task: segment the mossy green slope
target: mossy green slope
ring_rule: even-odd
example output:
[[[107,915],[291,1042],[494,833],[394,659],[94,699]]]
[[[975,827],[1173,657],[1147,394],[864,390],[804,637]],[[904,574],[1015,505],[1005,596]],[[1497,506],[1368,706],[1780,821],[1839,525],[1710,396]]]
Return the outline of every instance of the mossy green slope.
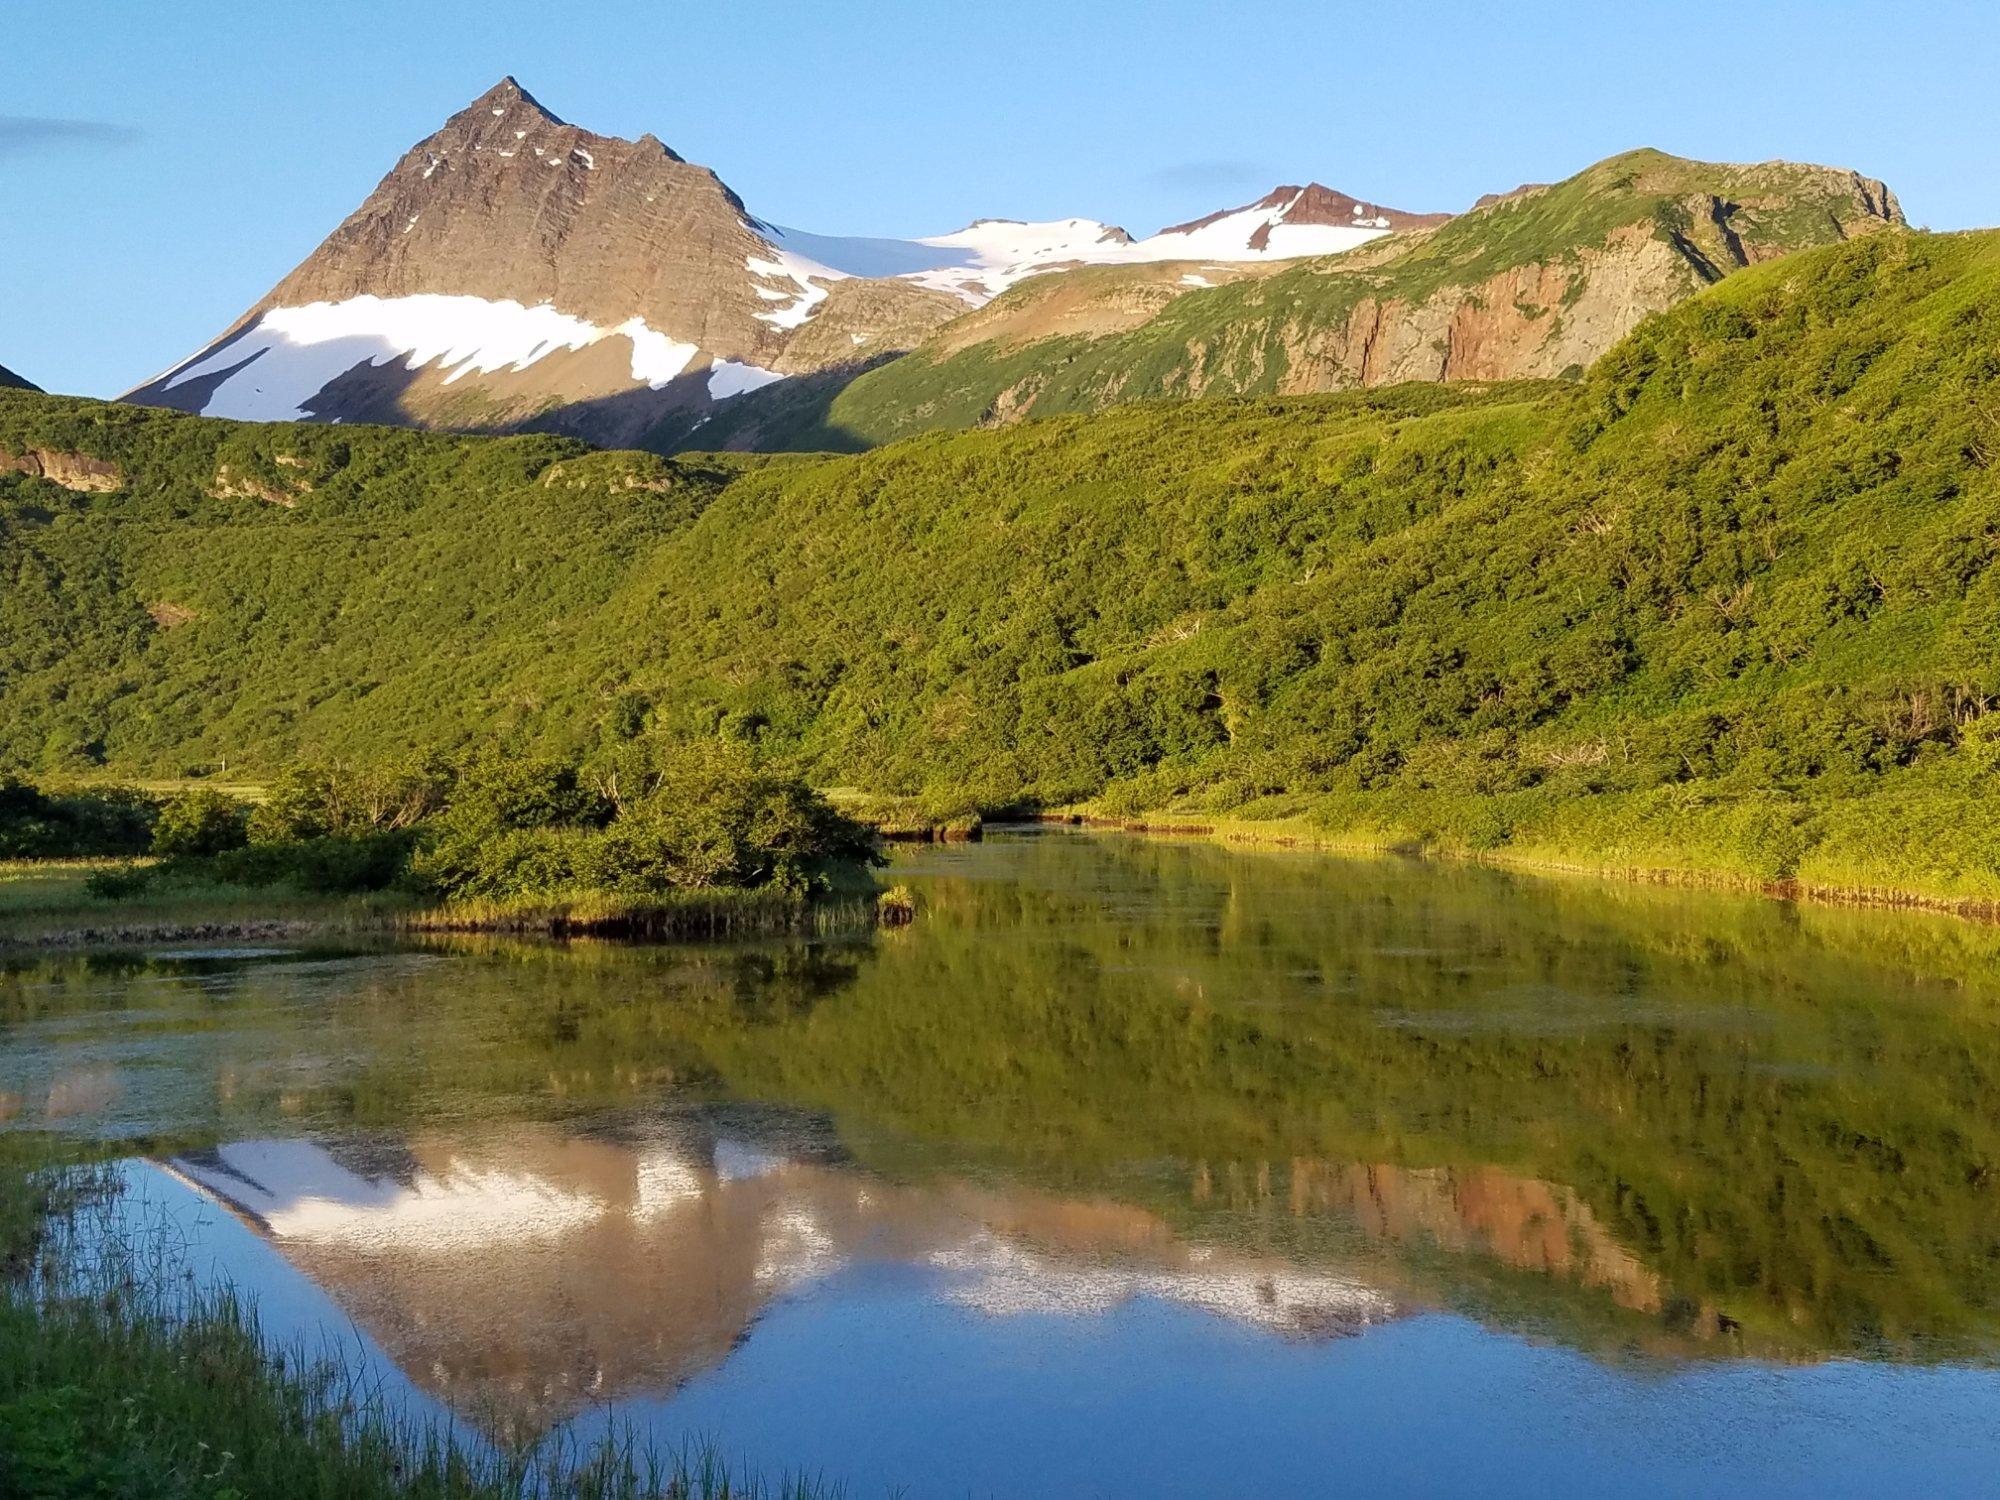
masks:
[[[574,650],[573,633],[637,555],[688,523],[723,482],[724,472],[547,437],[488,439],[305,425],[242,425],[132,407],[15,394],[0,399],[0,450],[77,452],[115,464],[126,482],[115,494],[82,494],[30,477],[0,477],[0,759],[26,765],[111,763],[174,772],[224,761],[275,761],[284,746],[318,744],[367,754],[448,741],[539,713],[514,687],[537,658]]]
[[[1594,357],[1631,326],[1630,304],[1664,309],[1747,263],[1828,244],[1902,221],[1892,195],[1848,171],[1776,162],[1747,166],[1701,163],[1643,149],[1601,162],[1561,183],[1508,196],[1430,231],[1355,254],[1296,263],[1272,275],[1184,293],[1137,329],[1102,337],[987,338],[966,344],[949,327],[910,354],[808,402],[776,389],[718,413],[697,440],[725,446],[739,433],[755,446],[853,451],[927,430],[964,428],[1149,399],[1307,392],[1381,383],[1383,379],[1451,377],[1452,318],[1480,320],[1497,298],[1511,303],[1529,326],[1486,336],[1528,340],[1504,368],[1471,373],[1560,375],[1577,347]],[[1645,286],[1619,292],[1623,321],[1603,310],[1595,327],[1560,340],[1564,319],[1590,316],[1580,305],[1594,277],[1629,276],[1643,266]],[[1349,339],[1349,322],[1363,309],[1380,309],[1391,329],[1384,334]],[[1029,308],[1052,290],[1047,279],[1020,284],[996,305]],[[1410,347],[1385,360],[1402,324]],[[1117,272],[1096,273],[1115,292]]]
[[[2000,597],[1996,395],[2000,390],[2000,237],[1890,234],[1754,268],[1644,326],[1579,382],[1412,386],[1339,396],[1137,406],[983,433],[933,435],[865,455],[697,471],[555,442],[236,426],[17,396],[0,403],[0,442],[75,447],[127,465],[126,492],[80,497],[27,477],[0,478],[5,517],[4,746],[15,761],[169,769],[187,761],[267,762],[308,747],[361,757],[499,732],[557,749],[619,724],[671,736],[740,735],[823,782],[948,800],[1301,812],[1382,835],[1644,865],[1986,898],[2000,895],[2000,829],[1988,790],[2000,764]],[[324,478],[294,509],[202,495],[226,449],[248,467],[281,443]],[[162,626],[163,601],[195,618]]]

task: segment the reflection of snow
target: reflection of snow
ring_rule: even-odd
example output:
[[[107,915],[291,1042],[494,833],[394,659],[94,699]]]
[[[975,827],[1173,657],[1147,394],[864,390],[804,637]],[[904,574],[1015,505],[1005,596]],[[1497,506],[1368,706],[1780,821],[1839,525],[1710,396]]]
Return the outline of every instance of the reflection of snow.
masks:
[[[1350,1277],[1295,1268],[1279,1260],[1162,1239],[1148,1250],[1132,1250],[1127,1215],[1080,1232],[1074,1205],[1033,1196],[988,1198],[882,1184],[845,1169],[808,1166],[741,1138],[716,1136],[701,1144],[669,1137],[633,1147],[593,1142],[581,1157],[563,1148],[471,1159],[454,1153],[396,1153],[394,1167],[353,1169],[320,1144],[291,1140],[249,1141],[171,1163],[185,1181],[255,1218],[278,1242],[383,1258],[375,1263],[448,1268],[477,1251],[504,1281],[529,1264],[508,1259],[518,1249],[540,1267],[579,1256],[569,1275],[592,1278],[604,1270],[582,1260],[615,1246],[646,1247],[631,1263],[657,1265],[656,1255],[677,1257],[672,1281],[716,1286],[723,1306],[741,1295],[743,1311],[826,1279],[854,1259],[890,1253],[943,1272],[942,1296],[985,1315],[1101,1315],[1140,1298],[1176,1304],[1273,1332],[1321,1334],[1359,1329],[1397,1315],[1385,1295]],[[1017,1226],[1038,1219],[1070,1225],[1063,1249],[1042,1249]]]
[[[714,1165],[718,1176],[725,1181],[745,1180],[766,1175],[779,1169],[785,1164],[781,1158],[752,1145],[726,1137],[716,1140],[714,1151]]]
[[[809,1208],[787,1205],[767,1222],[755,1275],[757,1283],[766,1287],[789,1288],[823,1277],[839,1267],[843,1257],[833,1237]]]
[[[631,1213],[634,1220],[649,1221],[670,1212],[684,1204],[699,1201],[705,1194],[707,1184],[693,1162],[669,1149],[647,1151],[637,1162],[635,1170],[635,1194]]]
[[[1224,1265],[1216,1255],[1193,1255],[1201,1269],[1162,1269],[1097,1262],[1065,1262],[986,1233],[963,1248],[933,1253],[929,1263],[952,1274],[947,1296],[961,1305],[995,1317],[1028,1314],[1082,1316],[1101,1314],[1141,1297],[1170,1301],[1272,1331],[1311,1332],[1363,1327],[1396,1316],[1396,1305],[1376,1290],[1351,1279],[1259,1264]]]
[[[340,1165],[321,1147],[302,1141],[257,1141],[224,1146],[215,1153],[216,1161],[177,1160],[174,1167],[189,1180],[261,1219],[277,1239],[432,1252],[521,1239],[554,1239],[604,1216],[606,1205],[593,1195],[562,1188],[530,1174],[480,1169],[456,1163],[440,1174],[419,1172],[407,1183],[385,1178],[363,1178]]]

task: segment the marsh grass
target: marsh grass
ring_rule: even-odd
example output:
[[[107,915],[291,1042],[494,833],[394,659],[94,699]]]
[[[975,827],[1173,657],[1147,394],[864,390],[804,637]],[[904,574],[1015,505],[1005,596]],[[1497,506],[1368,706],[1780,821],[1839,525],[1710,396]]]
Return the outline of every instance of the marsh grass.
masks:
[[[119,860],[13,861],[0,865],[0,947],[111,947],[141,943],[368,933],[478,933],[655,940],[827,934],[863,930],[876,921],[875,884],[863,871],[837,882],[831,893],[809,899],[769,888],[689,890],[638,900],[601,892],[510,900],[469,900],[428,907],[396,891],[341,895],[306,893],[284,886],[246,886],[180,878],[150,883],[137,894],[105,900],[85,889],[92,876],[129,867]]]
[[[688,1500],[804,1500],[839,1493],[815,1478],[764,1480],[730,1465],[712,1444],[693,1442],[665,1452],[649,1446],[627,1427],[588,1443],[562,1433],[531,1447],[501,1449],[450,1419],[423,1419],[407,1413],[338,1349],[278,1348],[264,1335],[255,1306],[231,1288],[200,1285],[186,1267],[187,1247],[169,1220],[135,1226],[117,1212],[120,1179],[104,1165],[33,1165],[0,1160],[0,1492],[20,1499],[137,1494],[164,1500],[245,1500],[252,1496],[501,1500],[527,1496],[603,1500],[656,1495]]]
[[[87,889],[91,877],[149,863],[106,860],[0,862],[0,947],[98,947],[134,943],[296,935],[381,928],[412,904],[410,898],[393,892],[349,896],[307,893],[280,886],[243,886],[213,881],[181,879],[151,882],[136,894],[106,900]]]
[[[875,922],[874,901],[860,895],[813,899],[769,889],[748,890],[719,888],[670,893],[638,900],[592,891],[564,897],[511,900],[469,900],[403,913],[392,924],[402,931],[421,933],[480,933],[636,939],[751,937],[790,934],[820,935],[862,929]]]

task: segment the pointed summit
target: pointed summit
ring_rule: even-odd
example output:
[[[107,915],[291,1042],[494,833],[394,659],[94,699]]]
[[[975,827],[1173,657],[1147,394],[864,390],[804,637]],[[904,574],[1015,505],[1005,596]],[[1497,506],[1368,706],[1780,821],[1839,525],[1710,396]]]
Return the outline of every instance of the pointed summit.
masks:
[[[520,110],[530,113],[542,124],[563,125],[568,123],[557,116],[520,85],[517,79],[510,73],[460,111],[460,115],[472,114],[483,109],[492,117]]]

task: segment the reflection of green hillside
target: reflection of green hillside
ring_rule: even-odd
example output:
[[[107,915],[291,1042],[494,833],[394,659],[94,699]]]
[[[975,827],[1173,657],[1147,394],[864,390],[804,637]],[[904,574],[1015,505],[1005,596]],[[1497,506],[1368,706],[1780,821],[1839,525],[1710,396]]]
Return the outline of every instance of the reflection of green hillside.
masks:
[[[866,947],[723,951],[503,947],[432,965],[390,964],[326,983],[326,1005],[298,1004],[299,978],[276,966],[220,1007],[185,978],[131,987],[132,1004],[159,1007],[162,1032],[204,1023],[227,1084],[198,1102],[223,1134],[272,1117],[371,1123],[637,1105],[685,1090],[726,1092],[829,1112],[856,1153],[893,1176],[981,1172],[1146,1204],[1200,1237],[1312,1256],[1366,1250],[1324,1189],[1356,1164],[1381,1164],[1405,1191],[1424,1171],[1490,1169],[1510,1183],[1566,1186],[1604,1246],[1630,1254],[1658,1294],[1620,1310],[1604,1288],[1438,1247],[1430,1230],[1371,1252],[1423,1293],[1597,1346],[1736,1322],[1753,1351],[1960,1353],[1993,1334],[2000,1227],[1990,1177],[2000,1154],[2000,1024],[1992,966],[2000,932],[1936,919],[1791,906],[1662,890],[1521,882],[1486,871],[1234,852],[1210,846],[1053,836],[917,857],[907,871],[929,901],[924,921]],[[87,1012],[87,965],[55,963],[0,992],[0,1018]],[[329,1055],[363,1058],[354,1069],[305,1062]]]

